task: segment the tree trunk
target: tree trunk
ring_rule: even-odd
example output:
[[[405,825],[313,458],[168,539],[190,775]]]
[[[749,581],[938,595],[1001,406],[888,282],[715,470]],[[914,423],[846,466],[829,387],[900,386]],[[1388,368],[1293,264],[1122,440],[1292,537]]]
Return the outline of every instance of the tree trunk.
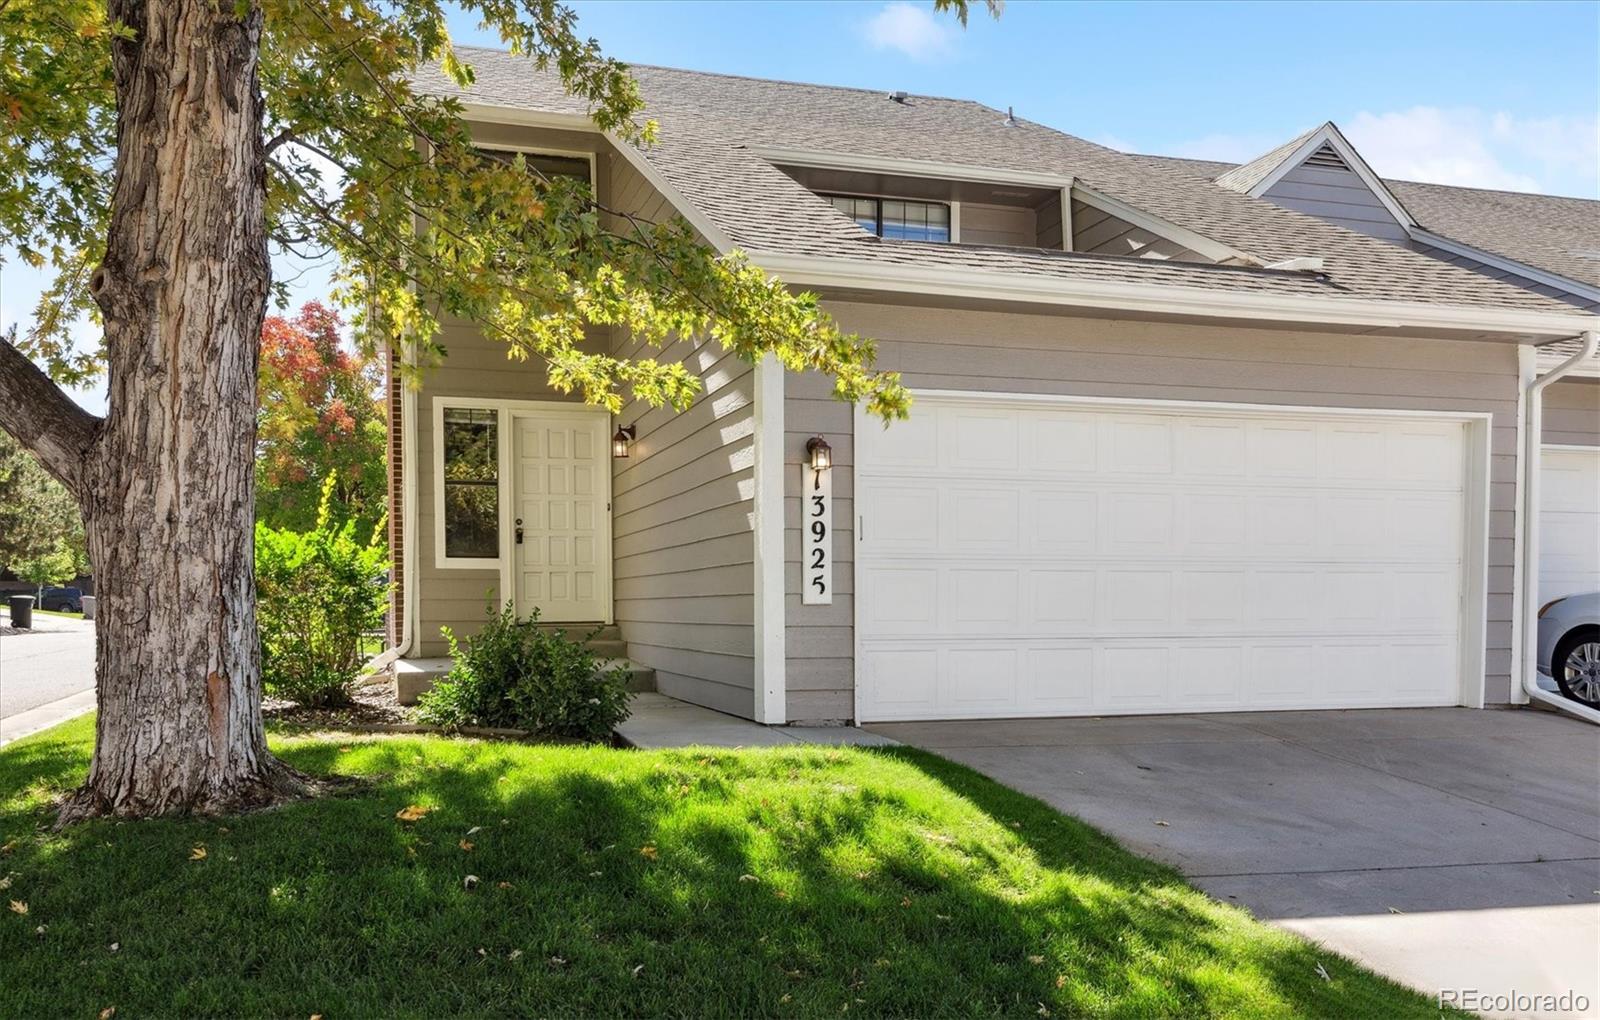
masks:
[[[217,813],[258,807],[307,792],[307,780],[270,756],[264,739],[253,577],[254,448],[257,351],[270,274],[265,231],[261,101],[257,73],[262,17],[259,7],[192,0],[109,0],[109,15],[133,29],[134,37],[112,44],[119,118],[114,191],[106,257],[89,284],[103,315],[109,374],[109,414],[83,452],[80,475],[69,481],[80,497],[100,601],[97,625],[98,717],[94,757],[87,782],[62,808],[61,822],[97,815],[137,817],[186,812]]]

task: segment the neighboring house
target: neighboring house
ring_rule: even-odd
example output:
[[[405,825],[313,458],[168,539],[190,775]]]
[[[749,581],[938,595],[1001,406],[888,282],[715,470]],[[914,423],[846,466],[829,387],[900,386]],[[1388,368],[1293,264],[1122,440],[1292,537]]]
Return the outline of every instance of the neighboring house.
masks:
[[[1518,682],[1522,391],[1546,351],[1600,325],[1578,296],[1600,286],[1586,253],[1600,247],[1594,203],[1501,195],[1505,201],[1569,203],[1572,216],[1497,253],[1459,190],[1407,185],[1423,228],[1355,230],[1331,209],[1295,210],[1288,192],[1250,193],[1327,158],[1301,140],[1238,171],[1125,155],[972,102],[635,67],[662,141],[644,152],[593,131],[582,106],[520,57],[463,47],[477,80],[466,92],[431,74],[420,87],[461,98],[483,149],[540,153],[555,170],[586,175],[608,208],[653,219],[681,214],[718,251],[740,250],[791,285],[817,291],[843,327],[878,339],[880,367],[900,371],[917,399],[910,420],[887,428],[831,398],[828,380],[745,363],[698,338],[667,350],[705,378],[705,393],[684,413],[632,403],[616,418],[549,390],[541,372],[462,323],[446,327],[449,357],[414,390],[391,386],[395,643],[411,661],[442,653],[441,624],[469,633],[491,597],[571,623],[610,623],[664,693],[770,723],[1292,708],[1500,704],[1523,700]],[[1551,386],[1546,437],[1565,445],[1596,445],[1596,386],[1588,380]],[[813,550],[806,531],[819,481],[831,488],[832,539]],[[1600,511],[1600,494],[1579,479],[1565,492],[1584,514]],[[807,466],[813,436],[829,444],[832,467],[821,478]],[[626,355],[628,336],[597,330],[593,344]],[[634,429],[622,458],[610,446],[620,426]]]
[[[1593,313],[1600,312],[1600,203],[1594,200],[1380,179],[1333,123],[1327,123],[1242,166],[1219,162],[1165,157],[1140,157],[1203,177],[1216,184],[1386,240]],[[1541,599],[1600,587],[1600,361],[1596,359],[1551,387],[1545,396],[1542,527],[1544,537],[1539,574]],[[1547,367],[1577,350],[1576,340],[1541,347],[1539,363]]]

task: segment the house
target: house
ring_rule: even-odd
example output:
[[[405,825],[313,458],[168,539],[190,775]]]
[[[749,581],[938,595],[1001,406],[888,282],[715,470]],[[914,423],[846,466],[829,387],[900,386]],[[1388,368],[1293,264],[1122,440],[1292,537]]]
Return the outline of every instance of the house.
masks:
[[[818,292],[843,327],[879,339],[879,366],[901,372],[916,401],[910,420],[887,428],[830,397],[829,381],[740,361],[705,340],[684,339],[668,352],[704,377],[706,391],[682,414],[635,403],[615,417],[548,390],[542,374],[464,324],[446,325],[447,360],[416,391],[390,386],[395,644],[412,679],[430,676],[443,625],[469,633],[495,598],[556,621],[614,626],[607,638],[673,696],[768,723],[1518,703],[1525,700],[1521,644],[1530,592],[1524,579],[1527,383],[1569,357],[1600,323],[1600,203],[1380,181],[1330,124],[1240,168],[1123,154],[969,101],[635,67],[661,141],[645,152],[602,135],[553,79],[506,52],[461,48],[477,79],[466,92],[435,73],[419,87],[460,97],[484,150],[533,153],[553,171],[587,176],[606,207],[652,219],[680,215],[717,251],[740,250],[791,285]],[[1600,583],[1594,524],[1600,517],[1600,386],[1592,363],[1543,391],[1545,587]],[[592,342],[626,354],[620,332]]]

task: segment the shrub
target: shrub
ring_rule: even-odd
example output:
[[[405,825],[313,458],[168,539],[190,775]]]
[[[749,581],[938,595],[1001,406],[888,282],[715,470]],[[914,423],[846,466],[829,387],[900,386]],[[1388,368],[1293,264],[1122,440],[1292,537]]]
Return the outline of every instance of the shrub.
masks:
[[[602,740],[629,714],[625,669],[598,671],[596,657],[583,642],[569,640],[564,631],[539,628],[537,610],[527,619],[518,618],[510,603],[496,614],[491,606],[488,621],[478,634],[460,643],[448,628],[443,628],[453,664],[450,673],[419,698],[417,713],[421,721],[448,726],[476,725],[525,729],[548,735]]]
[[[388,589],[380,578],[387,558],[379,524],[365,543],[356,540],[354,520],[336,527],[329,521],[333,476],[324,485],[315,528],[304,533],[257,524],[255,535],[255,566],[258,628],[260,637],[264,687],[269,694],[311,707],[345,703],[364,662],[362,643],[365,634],[381,625]]]

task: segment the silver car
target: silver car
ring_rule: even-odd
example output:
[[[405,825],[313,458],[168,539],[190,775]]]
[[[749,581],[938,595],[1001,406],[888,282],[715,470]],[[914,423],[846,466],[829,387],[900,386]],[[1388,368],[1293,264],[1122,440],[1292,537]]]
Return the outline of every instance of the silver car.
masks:
[[[1540,672],[1552,678],[1565,697],[1593,708],[1600,708],[1600,591],[1562,597],[1544,605],[1538,612],[1538,667]]]

